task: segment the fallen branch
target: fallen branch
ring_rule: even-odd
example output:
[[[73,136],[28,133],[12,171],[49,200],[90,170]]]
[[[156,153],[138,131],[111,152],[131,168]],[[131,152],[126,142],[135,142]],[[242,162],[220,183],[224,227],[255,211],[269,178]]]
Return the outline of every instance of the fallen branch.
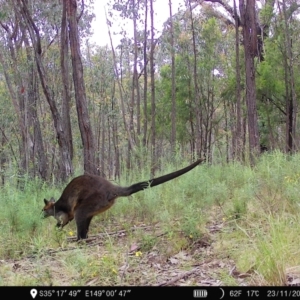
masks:
[[[145,226],[133,227],[127,230],[121,230],[113,232],[102,233],[95,235],[90,236],[89,238],[85,239],[85,241],[92,241],[98,238],[102,238],[108,236],[121,235],[119,234],[125,233],[129,231],[135,231],[139,229],[151,229],[154,227],[160,227],[156,225],[153,226]],[[78,239],[75,237],[67,237],[68,241],[75,241]]]
[[[200,268],[198,267],[195,268],[189,271],[179,275],[173,279],[171,280],[166,281],[158,284],[157,286],[164,286],[171,285],[175,283],[181,279],[186,278],[184,277],[188,277],[200,270]]]

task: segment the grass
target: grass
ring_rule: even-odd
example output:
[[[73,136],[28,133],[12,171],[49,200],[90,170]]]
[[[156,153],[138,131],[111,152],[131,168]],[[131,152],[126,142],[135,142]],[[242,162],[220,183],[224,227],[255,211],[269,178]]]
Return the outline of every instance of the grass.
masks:
[[[0,190],[0,231],[0,285],[154,285],[188,271],[200,264],[203,272],[183,281],[183,284],[200,285],[202,275],[215,280],[220,280],[225,285],[238,285],[242,283],[238,273],[245,279],[242,284],[263,285],[286,285],[288,276],[300,276],[299,236],[300,226],[299,200],[300,182],[300,173],[297,167],[300,163],[300,155],[288,156],[278,152],[274,152],[261,157],[254,168],[235,163],[224,165],[202,165],[179,178],[152,189],[145,190],[130,197],[118,199],[114,207],[93,219],[90,228],[90,235],[103,234],[103,238],[95,244],[80,244],[68,242],[67,237],[76,236],[76,227],[73,221],[62,230],[55,230],[55,220],[51,218],[43,220],[40,214],[44,198],[59,197],[63,187],[59,188],[36,181],[24,181],[24,191],[17,190],[13,180],[7,182]],[[137,171],[131,173],[131,177],[122,179],[121,185],[127,185],[147,178],[144,172],[141,176]],[[186,165],[186,163],[175,166],[167,165],[160,174],[165,174]]]

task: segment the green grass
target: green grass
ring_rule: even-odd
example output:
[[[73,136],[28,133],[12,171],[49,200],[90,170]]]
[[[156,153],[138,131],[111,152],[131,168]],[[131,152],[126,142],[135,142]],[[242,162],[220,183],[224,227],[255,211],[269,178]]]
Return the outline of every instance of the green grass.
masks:
[[[56,230],[54,218],[42,219],[41,214],[44,198],[59,197],[63,187],[58,188],[38,181],[23,180],[24,189],[20,191],[15,186],[15,179],[10,179],[0,190],[0,231],[0,285],[134,285],[157,284],[163,271],[179,269],[183,272],[209,259],[224,262],[230,261],[238,272],[248,274],[247,283],[255,285],[286,285],[289,270],[296,270],[300,263],[299,247],[300,217],[299,195],[300,189],[300,155],[287,156],[279,152],[262,155],[254,168],[236,163],[225,165],[201,165],[179,178],[159,186],[133,195],[127,198],[119,198],[111,209],[93,219],[90,228],[90,235],[103,234],[100,242],[93,245],[70,242],[67,238],[76,235],[76,227],[73,221],[62,230]],[[239,281],[223,265],[219,271],[213,267],[211,277],[220,280],[226,285],[239,285]],[[149,179],[145,171],[132,171],[130,177],[122,179],[121,184],[126,185]],[[188,164],[183,162],[172,166],[168,164],[157,176],[171,172]],[[211,231],[211,226],[221,226],[218,231]],[[198,281],[190,279],[189,284],[197,286]],[[176,258],[177,253],[185,253],[182,259]],[[110,233],[120,231],[116,236]]]

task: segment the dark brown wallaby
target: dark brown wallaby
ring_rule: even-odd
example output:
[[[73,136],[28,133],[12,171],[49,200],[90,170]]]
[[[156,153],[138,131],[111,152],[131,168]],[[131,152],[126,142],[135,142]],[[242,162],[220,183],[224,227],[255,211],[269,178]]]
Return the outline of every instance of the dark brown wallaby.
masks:
[[[44,199],[45,206],[43,207],[44,217],[53,216],[57,219],[57,227],[63,227],[75,218],[77,229],[77,240],[86,239],[90,223],[94,216],[110,208],[118,197],[128,196],[145,189],[149,187],[153,187],[159,185],[182,175],[191,170],[201,163],[205,159],[200,159],[192,164],[182,169],[160,177],[137,183],[127,187],[123,187],[114,185],[109,181],[101,177],[93,175],[82,175],[73,179],[66,187],[58,201],[55,201],[52,197],[49,201]]]

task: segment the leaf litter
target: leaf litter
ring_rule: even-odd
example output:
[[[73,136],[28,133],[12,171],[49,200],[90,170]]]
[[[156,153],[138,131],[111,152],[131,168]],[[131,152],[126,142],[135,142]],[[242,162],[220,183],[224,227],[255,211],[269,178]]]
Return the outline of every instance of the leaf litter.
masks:
[[[64,286],[79,285],[98,286],[112,285],[169,286],[220,286],[228,284],[223,278],[232,278],[232,282],[239,286],[251,285],[251,277],[254,273],[254,269],[243,273],[238,271],[233,260],[225,257],[219,258],[214,251],[214,240],[223,226],[222,224],[209,224],[207,228],[210,238],[205,237],[191,243],[191,247],[187,249],[182,249],[176,253],[166,258],[163,250],[159,245],[154,245],[150,251],[143,252],[137,236],[135,236],[136,228],[91,236],[84,245],[73,243],[74,238],[69,238],[69,246],[63,249],[49,249],[36,255],[32,255],[18,260],[0,260],[0,268],[5,271],[0,273],[5,285],[15,285],[15,277],[28,278],[28,284],[23,280],[20,285],[32,285],[32,280],[36,280],[36,284],[47,286]],[[117,265],[109,268],[115,277],[104,278],[101,274],[101,270],[94,277],[84,276],[78,272],[72,272],[66,269],[65,259],[72,254],[74,250],[92,259],[96,262],[104,258],[108,259],[113,255],[118,256]],[[287,285],[300,286],[300,266],[286,270]],[[106,240],[110,235],[111,249],[115,249],[115,253],[107,249]],[[152,226],[144,226],[144,230],[154,232]],[[159,234],[159,239],[163,239],[165,234]],[[129,230],[131,236],[135,241],[129,240]],[[156,223],[155,228],[159,228]]]

